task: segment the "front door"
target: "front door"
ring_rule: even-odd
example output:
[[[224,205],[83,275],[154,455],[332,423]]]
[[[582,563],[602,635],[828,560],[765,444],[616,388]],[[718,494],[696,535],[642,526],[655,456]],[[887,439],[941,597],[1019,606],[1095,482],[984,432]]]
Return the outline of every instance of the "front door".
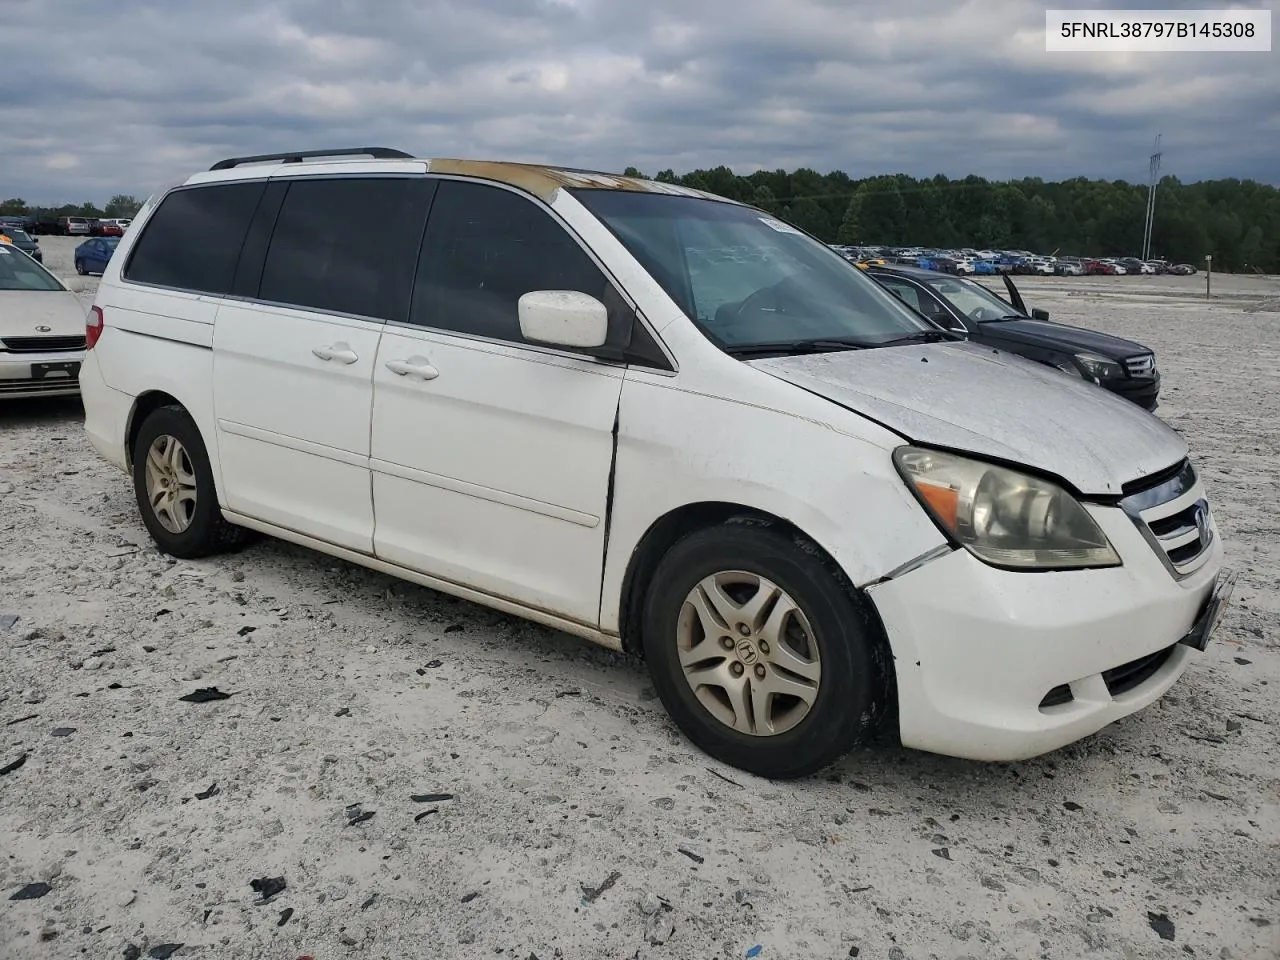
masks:
[[[611,329],[620,332],[628,321],[627,310],[603,273],[552,214],[530,197],[494,185],[441,180],[426,229],[409,324],[387,325],[375,369],[371,460],[376,521],[373,547],[380,558],[579,622],[597,624],[616,415],[624,368],[586,355],[527,343],[520,334],[516,302],[523,293],[542,289],[580,290],[609,304]]]

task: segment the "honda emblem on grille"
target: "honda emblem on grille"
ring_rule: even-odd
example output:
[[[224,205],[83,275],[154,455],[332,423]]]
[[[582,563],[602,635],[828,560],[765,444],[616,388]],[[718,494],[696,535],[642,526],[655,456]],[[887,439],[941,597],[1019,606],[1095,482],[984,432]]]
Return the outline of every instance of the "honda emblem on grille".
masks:
[[[1209,508],[1206,501],[1201,500],[1196,503],[1193,516],[1202,546],[1208,546],[1211,537]]]
[[[46,333],[51,331],[51,327],[47,325],[38,325],[34,328],[37,332]]]

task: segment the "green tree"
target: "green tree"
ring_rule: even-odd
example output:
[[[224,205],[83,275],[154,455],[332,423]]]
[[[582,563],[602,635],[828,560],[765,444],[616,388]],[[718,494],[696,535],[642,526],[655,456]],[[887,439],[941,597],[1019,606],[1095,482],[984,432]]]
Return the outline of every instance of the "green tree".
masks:
[[[142,207],[142,202],[132,195],[119,194],[112,197],[105,207],[104,215],[109,218],[133,218]]]
[[[26,215],[29,211],[25,201],[19,198],[10,198],[0,202],[0,215],[17,216]]]
[[[849,199],[835,239],[837,243],[855,245],[863,242],[861,220],[861,199],[859,195],[855,195]]]

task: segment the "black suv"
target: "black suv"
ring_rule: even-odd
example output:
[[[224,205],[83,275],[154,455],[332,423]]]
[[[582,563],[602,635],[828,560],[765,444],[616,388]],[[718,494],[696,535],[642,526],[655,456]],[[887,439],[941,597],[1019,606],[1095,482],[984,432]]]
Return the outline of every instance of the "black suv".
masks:
[[[1141,344],[1092,330],[1050,322],[1046,310],[1028,311],[1015,285],[1006,274],[1003,278],[1011,299],[1007,302],[976,281],[922,269],[893,266],[872,266],[866,272],[906,304],[942,328],[964,334],[969,340],[1002,349],[1082,377],[1114,392],[1152,412],[1157,406],[1161,378],[1151,349]]]

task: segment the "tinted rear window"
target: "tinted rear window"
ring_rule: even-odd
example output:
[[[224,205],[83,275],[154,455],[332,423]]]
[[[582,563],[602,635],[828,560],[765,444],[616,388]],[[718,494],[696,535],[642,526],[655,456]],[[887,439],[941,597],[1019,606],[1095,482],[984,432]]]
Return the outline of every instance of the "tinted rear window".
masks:
[[[127,280],[220,295],[228,293],[244,239],[265,183],[254,182],[211,185],[174,191],[163,200],[155,214],[144,224],[143,232],[134,248],[123,274]]]
[[[259,295],[262,300],[327,311],[388,320],[403,320],[407,317],[410,294],[431,184],[419,178],[369,178],[299,180],[290,183],[277,219],[263,267]]]

